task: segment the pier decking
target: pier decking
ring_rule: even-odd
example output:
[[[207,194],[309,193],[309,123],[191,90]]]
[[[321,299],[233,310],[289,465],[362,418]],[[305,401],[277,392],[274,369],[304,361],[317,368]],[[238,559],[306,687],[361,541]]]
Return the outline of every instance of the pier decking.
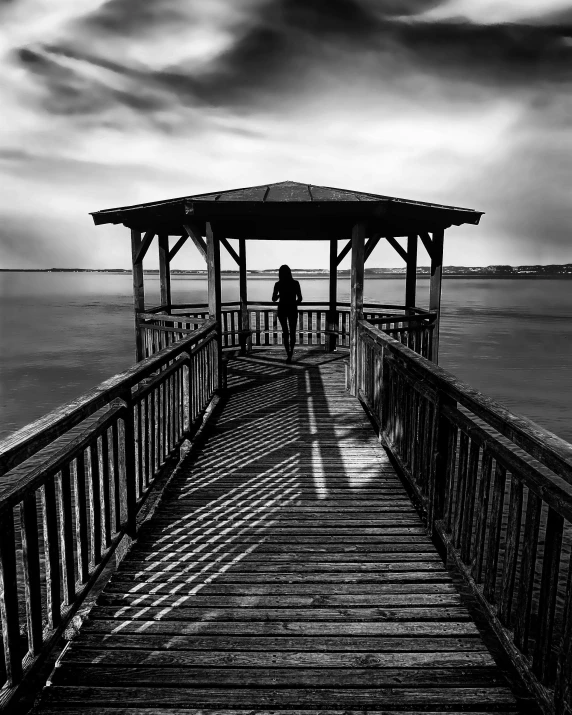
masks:
[[[230,360],[226,401],[172,479],[159,507],[140,532],[136,543],[102,593],[77,637],[69,643],[42,697],[37,713],[188,713],[200,710],[297,711],[320,710],[517,712],[517,703],[478,631],[358,400],[345,392],[343,357],[322,352],[303,352],[293,365],[285,365],[282,353],[269,350]]]

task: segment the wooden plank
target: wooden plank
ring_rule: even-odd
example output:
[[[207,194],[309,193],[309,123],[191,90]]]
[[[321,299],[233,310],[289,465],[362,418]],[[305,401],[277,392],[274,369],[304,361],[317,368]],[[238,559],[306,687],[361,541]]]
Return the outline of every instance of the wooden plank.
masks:
[[[207,249],[206,244],[202,237],[200,232],[197,227],[193,224],[189,223],[185,223],[183,226],[188,235],[191,239],[206,263],[207,259]]]
[[[240,258],[232,246],[226,238],[221,236],[220,241],[225,247],[231,257],[232,257],[236,264],[240,266],[241,262]]]
[[[192,687],[177,688],[161,686],[154,687],[117,685],[95,688],[89,686],[67,687],[52,686],[45,692],[45,704],[50,705],[81,705],[89,701],[91,706],[104,705],[114,705],[124,708],[126,701],[145,708],[179,708],[182,703],[195,708],[217,708],[217,715],[221,707],[226,710],[230,702],[235,707],[257,708],[256,715],[261,715],[259,709],[267,709],[274,713],[276,704],[291,711],[302,704],[305,709],[324,711],[328,707],[339,710],[356,709],[369,712],[382,711],[387,715],[389,708],[396,707],[402,712],[407,709],[422,708],[425,713],[429,707],[439,711],[446,707],[449,712],[455,704],[464,711],[492,707],[497,713],[502,706],[512,709],[516,706],[515,699],[506,687],[494,685],[490,687],[470,687],[440,686],[433,681],[430,686],[419,688],[402,687],[380,691],[379,687],[342,688],[338,686],[325,689],[282,688],[270,687],[258,689],[245,687],[234,689],[229,687],[220,689]],[[196,711],[191,715],[200,715]]]
[[[143,260],[155,236],[154,232],[149,231],[145,233],[145,234],[140,244],[139,248],[135,257],[132,263],[142,263]]]
[[[186,234],[181,235],[173,247],[170,251],[168,255],[169,263],[171,262],[189,238],[188,234],[184,233]]]
[[[408,256],[405,250],[398,242],[394,237],[390,236],[385,236],[387,241],[394,249],[407,264]]]

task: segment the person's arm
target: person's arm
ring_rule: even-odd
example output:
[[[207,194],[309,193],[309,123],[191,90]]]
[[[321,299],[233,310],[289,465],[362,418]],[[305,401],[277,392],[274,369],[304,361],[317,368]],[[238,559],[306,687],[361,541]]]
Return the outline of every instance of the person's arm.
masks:
[[[296,283],[296,300],[297,304],[301,304],[302,302],[302,296],[301,291],[300,284],[297,280]]]
[[[272,298],[272,302],[276,302],[279,298],[279,286],[278,281],[276,284],[275,282]]]

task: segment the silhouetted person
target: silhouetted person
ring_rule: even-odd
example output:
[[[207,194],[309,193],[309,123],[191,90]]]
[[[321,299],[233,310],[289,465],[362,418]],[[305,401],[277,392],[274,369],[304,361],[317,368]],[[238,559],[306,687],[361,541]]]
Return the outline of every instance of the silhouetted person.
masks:
[[[274,302],[278,301],[278,307],[277,312],[283,332],[283,341],[287,355],[287,362],[291,362],[292,357],[296,340],[296,330],[298,318],[298,306],[302,301],[302,296],[299,282],[293,278],[289,266],[283,264],[279,270],[279,280],[275,283],[272,300]]]

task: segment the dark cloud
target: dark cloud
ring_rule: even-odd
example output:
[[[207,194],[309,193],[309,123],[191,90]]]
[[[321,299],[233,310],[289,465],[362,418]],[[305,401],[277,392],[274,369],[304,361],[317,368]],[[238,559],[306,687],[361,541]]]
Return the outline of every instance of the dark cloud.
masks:
[[[177,0],[153,0],[149,2],[142,2],[138,0],[110,0],[88,15],[82,22],[85,28],[90,31],[127,36],[147,32],[155,32],[158,28],[179,22],[187,17],[183,10],[184,4]]]
[[[270,0],[257,6],[234,27],[234,40],[230,49],[203,66],[192,60],[159,70],[131,64],[128,60],[112,61],[93,45],[90,51],[90,38],[140,38],[142,33],[165,33],[171,24],[192,21],[192,4],[186,5],[180,0],[156,0],[148,4],[133,0],[111,0],[74,25],[74,33],[52,47],[20,49],[18,61],[47,85],[46,106],[53,113],[98,114],[117,103],[149,118],[165,110],[175,114],[180,106],[212,105],[246,110],[304,98],[304,94],[318,91],[324,77],[342,87],[365,78],[359,74],[365,71],[372,91],[382,91],[385,82],[397,83],[412,73],[433,76],[426,88],[426,92],[451,92],[450,83],[457,83],[458,92],[466,95],[471,84],[501,92],[531,88],[544,83],[563,83],[572,81],[572,24],[552,22],[521,24],[483,25],[465,21],[425,21],[415,14],[441,4],[439,0]],[[120,89],[53,61],[57,54],[80,59],[115,73],[124,80]]]

